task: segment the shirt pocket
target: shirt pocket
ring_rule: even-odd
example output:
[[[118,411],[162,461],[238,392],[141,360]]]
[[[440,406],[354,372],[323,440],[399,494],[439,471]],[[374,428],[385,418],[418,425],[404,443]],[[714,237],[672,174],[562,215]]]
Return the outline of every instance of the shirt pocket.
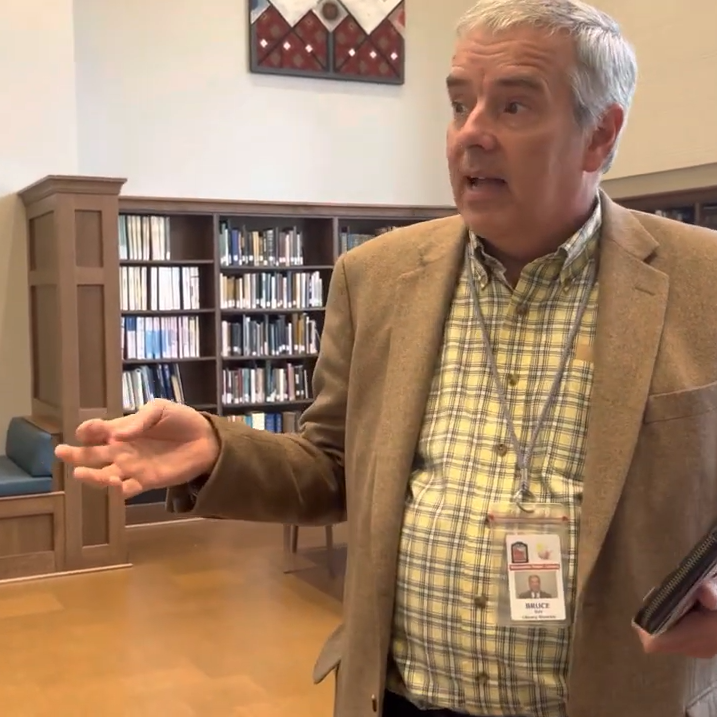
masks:
[[[585,457],[585,443],[593,379],[593,362],[573,358],[567,363],[554,404],[547,413],[540,440],[544,447],[543,459],[540,463],[544,479],[549,483],[551,494],[568,499],[576,488],[581,483]]]

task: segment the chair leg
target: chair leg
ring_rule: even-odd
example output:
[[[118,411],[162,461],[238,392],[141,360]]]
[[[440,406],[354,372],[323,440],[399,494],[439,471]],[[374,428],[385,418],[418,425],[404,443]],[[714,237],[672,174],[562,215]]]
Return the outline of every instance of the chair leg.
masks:
[[[299,526],[286,524],[283,527],[284,559],[285,564],[284,569],[285,573],[291,572],[293,567],[292,562],[292,557],[298,552],[298,540]]]
[[[331,578],[335,577],[336,571],[335,572],[334,555],[333,530],[333,525],[328,525],[325,527],[327,558],[327,564],[329,575]]]

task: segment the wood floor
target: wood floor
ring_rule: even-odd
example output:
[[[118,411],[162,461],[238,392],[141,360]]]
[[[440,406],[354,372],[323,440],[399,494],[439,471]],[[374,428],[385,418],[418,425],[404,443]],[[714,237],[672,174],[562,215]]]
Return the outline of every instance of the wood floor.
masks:
[[[333,686],[331,678],[318,687],[311,684],[312,665],[325,638],[340,620],[341,578],[329,579],[323,550],[304,548],[323,545],[323,530],[301,529],[299,571],[284,575],[281,527],[226,522],[200,521],[132,529],[130,536],[133,568],[0,586],[0,715],[9,717],[330,717]],[[344,543],[339,530],[336,543]]]

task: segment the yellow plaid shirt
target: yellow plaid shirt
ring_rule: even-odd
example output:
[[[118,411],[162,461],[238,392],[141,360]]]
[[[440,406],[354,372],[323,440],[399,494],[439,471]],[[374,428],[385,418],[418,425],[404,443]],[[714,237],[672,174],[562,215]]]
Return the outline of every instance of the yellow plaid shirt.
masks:
[[[404,693],[419,706],[442,707],[472,715],[501,716],[564,717],[570,628],[550,626],[499,627],[494,618],[498,582],[485,520],[490,508],[511,501],[519,486],[515,454],[485,353],[481,348],[482,336],[465,268],[446,321],[443,345],[429,397],[408,493],[400,545],[392,644],[393,670],[389,671],[388,688]],[[471,263],[483,313],[521,447],[525,450],[549,391],[581,299],[589,290],[601,222],[600,201],[588,222],[555,253],[526,266],[514,290],[507,282],[500,264],[484,253],[477,238],[470,235],[475,255]],[[577,517],[582,488],[587,411],[593,371],[589,348],[570,355],[555,404],[548,413],[530,465],[530,489],[539,501],[566,504],[572,513],[569,563],[566,568],[568,611],[572,609],[578,522]],[[597,287],[595,283],[574,345],[593,346],[597,312]]]

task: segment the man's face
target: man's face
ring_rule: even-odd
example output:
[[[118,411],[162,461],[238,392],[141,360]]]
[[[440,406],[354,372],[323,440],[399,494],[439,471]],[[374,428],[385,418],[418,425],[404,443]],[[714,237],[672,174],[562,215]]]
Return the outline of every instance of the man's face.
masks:
[[[569,73],[575,62],[572,40],[564,35],[550,35],[537,29],[519,28],[496,36],[478,29],[458,41],[447,83],[453,114],[447,136],[447,153],[451,182],[457,207],[469,227],[488,241],[505,249],[508,241],[516,255],[535,253],[536,232],[546,234],[577,230],[580,224],[573,226],[585,204],[594,200],[595,178],[612,145],[618,125],[614,123],[594,131],[584,131],[576,121]]]
[[[541,588],[541,583],[540,578],[536,577],[531,577],[529,580],[529,587],[531,592],[539,592]]]

